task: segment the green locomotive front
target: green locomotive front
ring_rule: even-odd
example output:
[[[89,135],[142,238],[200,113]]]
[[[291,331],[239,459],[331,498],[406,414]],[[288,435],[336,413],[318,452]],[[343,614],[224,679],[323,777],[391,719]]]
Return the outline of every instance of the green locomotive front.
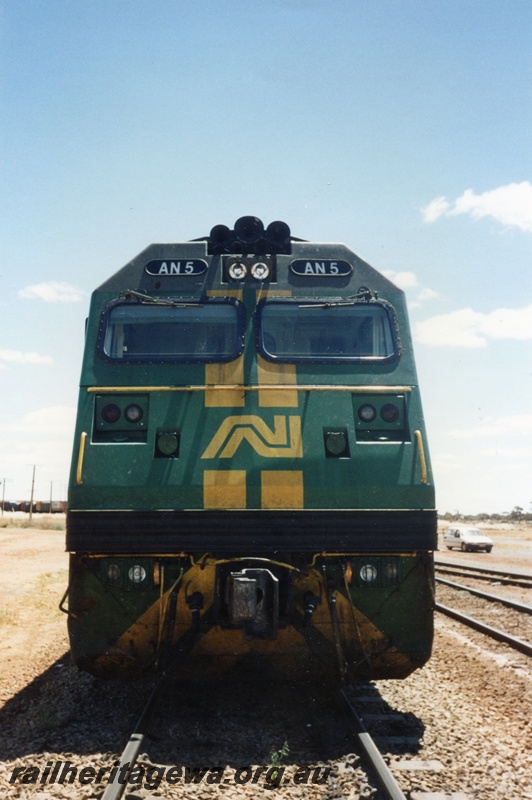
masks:
[[[72,656],[78,666],[102,677],[134,674],[170,664],[179,670],[224,670],[252,653],[264,656],[282,675],[307,670],[315,657],[341,674],[365,678],[403,678],[430,658],[433,634],[433,552],[437,546],[434,491],[404,293],[343,245],[311,243],[293,239],[285,223],[272,223],[266,230],[256,217],[243,217],[230,229],[218,225],[201,241],[151,245],[93,293],[87,329],[67,513],[67,549],[71,554],[67,613]]]

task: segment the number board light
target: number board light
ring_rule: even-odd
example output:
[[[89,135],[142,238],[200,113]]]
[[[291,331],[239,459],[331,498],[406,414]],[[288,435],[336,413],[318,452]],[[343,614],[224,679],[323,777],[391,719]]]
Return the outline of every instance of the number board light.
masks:
[[[207,262],[201,259],[180,259],[176,260],[168,259],[163,260],[152,260],[145,265],[145,272],[150,275],[159,276],[194,276],[202,274],[207,270]]]
[[[345,261],[341,260],[321,259],[322,260],[310,259],[296,259],[290,263],[290,270],[296,275],[306,277],[316,276],[320,277],[345,277],[351,274],[353,270],[352,265]]]

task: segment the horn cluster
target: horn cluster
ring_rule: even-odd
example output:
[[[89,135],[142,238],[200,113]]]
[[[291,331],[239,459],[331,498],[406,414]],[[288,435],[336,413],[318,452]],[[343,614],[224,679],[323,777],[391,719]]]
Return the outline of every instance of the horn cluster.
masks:
[[[282,221],[275,221],[270,223],[265,230],[263,222],[259,218],[252,216],[245,216],[237,219],[232,230],[222,223],[213,227],[208,238],[210,254],[261,255],[277,253],[290,254],[291,237],[289,225]]]

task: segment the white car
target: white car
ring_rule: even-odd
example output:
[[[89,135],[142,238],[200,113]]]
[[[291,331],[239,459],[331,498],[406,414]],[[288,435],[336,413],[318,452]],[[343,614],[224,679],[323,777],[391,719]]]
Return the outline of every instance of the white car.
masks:
[[[464,552],[469,551],[477,551],[484,550],[488,553],[492,551],[493,544],[492,540],[484,533],[480,530],[476,528],[465,526],[450,527],[444,532],[443,541],[448,549],[457,548]]]

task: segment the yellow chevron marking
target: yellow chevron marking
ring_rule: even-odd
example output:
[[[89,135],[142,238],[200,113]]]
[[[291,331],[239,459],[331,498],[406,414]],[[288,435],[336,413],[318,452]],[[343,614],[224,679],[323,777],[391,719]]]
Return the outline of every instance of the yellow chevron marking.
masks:
[[[297,508],[299,509],[304,507],[303,485],[303,472],[298,470],[266,470],[261,472],[261,507],[264,509],[286,509]]]
[[[257,454],[267,458],[277,458],[282,457],[302,458],[301,418],[296,416],[275,415],[273,431],[269,428],[262,418],[254,415],[244,415],[240,416],[230,416],[225,418],[201,457],[202,459],[219,458],[232,458],[242,441],[246,440]]]
[[[246,474],[245,470],[229,470],[225,471],[215,470],[205,470],[204,475],[204,509],[246,509]]]

